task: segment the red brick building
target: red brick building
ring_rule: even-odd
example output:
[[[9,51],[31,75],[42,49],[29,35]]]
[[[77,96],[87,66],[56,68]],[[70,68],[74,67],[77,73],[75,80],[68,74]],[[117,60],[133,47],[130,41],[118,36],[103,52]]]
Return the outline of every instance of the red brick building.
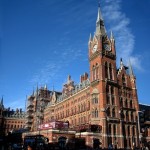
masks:
[[[52,140],[54,136],[56,141],[62,136],[69,138],[68,134],[72,132],[75,137],[81,137],[85,139],[86,145],[93,147],[96,140],[99,141],[101,147],[106,148],[110,147],[125,148],[131,149],[135,146],[139,146],[139,142],[138,125],[137,123],[139,107],[137,94],[136,83],[136,78],[133,72],[131,64],[129,66],[125,66],[121,58],[120,62],[120,66],[118,69],[116,66],[116,58],[115,39],[112,32],[109,38],[105,29],[105,25],[101,15],[100,8],[98,8],[98,14],[96,22],[96,30],[94,36],[90,36],[88,43],[89,53],[89,75],[85,72],[80,78],[80,83],[76,84],[71,80],[71,76],[68,76],[67,83],[63,85],[62,92],[53,91],[49,91],[46,86],[42,88],[36,90],[32,95],[28,97],[26,127],[28,128],[34,133],[38,131],[38,127],[39,125],[53,121],[58,121],[69,122],[69,127],[68,132],[61,130],[52,129],[39,131],[43,134],[48,136]],[[63,133],[59,135],[60,130]]]
[[[24,129],[25,125],[25,117],[26,115],[24,111],[22,111],[21,107],[19,110],[18,108],[15,110],[9,108],[5,108],[3,104],[3,97],[0,102],[0,136],[5,135],[6,135],[10,132],[17,130],[19,130]]]

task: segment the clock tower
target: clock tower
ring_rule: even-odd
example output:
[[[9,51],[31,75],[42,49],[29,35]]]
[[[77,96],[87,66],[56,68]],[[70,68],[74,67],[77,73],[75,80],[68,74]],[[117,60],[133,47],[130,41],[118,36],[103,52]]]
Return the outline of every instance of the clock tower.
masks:
[[[90,74],[90,80],[91,86],[90,85],[91,100],[91,117],[90,124],[97,124],[102,127],[101,128],[102,137],[101,140],[103,147],[108,147],[109,143],[109,140],[107,136],[108,134],[108,128],[109,124],[107,120],[108,114],[109,109],[113,110],[115,113],[118,109],[116,105],[117,103],[117,99],[115,96],[117,93],[117,84],[116,63],[116,57],[115,44],[115,40],[113,36],[113,33],[111,31],[110,37],[107,35],[104,23],[99,6],[98,9],[98,13],[96,23],[96,29],[95,33],[93,37],[90,35],[89,42],[88,41],[89,53]],[[109,99],[107,93],[109,92],[111,93]],[[110,104],[112,108],[110,108]]]
[[[93,37],[90,34],[89,43],[88,41],[89,55],[90,77],[90,94],[91,98],[90,103],[90,110],[91,116],[89,120],[89,124],[94,125],[98,125],[101,130],[100,142],[102,143],[102,147],[105,148],[111,147],[115,148],[119,147],[122,148],[126,148],[130,147],[134,148],[135,145],[139,146],[138,130],[137,118],[139,109],[138,102],[137,92],[136,87],[136,79],[131,68],[124,65],[121,58],[120,64],[120,68],[116,69],[116,56],[115,41],[112,31],[109,37],[107,33],[104,24],[99,5],[98,9],[98,13],[96,23],[96,30]],[[135,143],[134,147],[131,143]]]

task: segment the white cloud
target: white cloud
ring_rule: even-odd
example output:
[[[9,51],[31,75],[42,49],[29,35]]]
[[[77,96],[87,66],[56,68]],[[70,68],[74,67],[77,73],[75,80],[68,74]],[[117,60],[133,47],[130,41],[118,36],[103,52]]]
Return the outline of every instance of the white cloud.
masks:
[[[129,27],[130,21],[130,19],[126,17],[126,15],[122,12],[121,7],[121,0],[116,0],[115,2],[112,0],[106,0],[105,3],[105,5],[103,9],[103,15],[105,19],[109,26],[109,33],[111,29],[114,33],[115,38],[116,42],[116,46],[117,54],[118,58],[123,58],[123,61],[127,64],[129,60],[130,57],[131,61],[132,66],[139,70],[141,70],[142,67],[141,66],[140,56],[132,56],[133,50],[134,50],[135,38]]]

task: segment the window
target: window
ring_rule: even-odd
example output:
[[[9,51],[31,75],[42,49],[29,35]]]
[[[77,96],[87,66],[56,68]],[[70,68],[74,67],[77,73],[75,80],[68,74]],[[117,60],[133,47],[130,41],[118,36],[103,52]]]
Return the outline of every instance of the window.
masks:
[[[108,131],[109,133],[107,134],[111,135],[111,124],[109,124],[109,128]]]
[[[98,102],[98,94],[93,94],[92,97],[92,102],[93,104],[97,104]]]
[[[133,112],[131,112],[131,122],[133,122],[134,121]]]
[[[108,95],[109,91],[109,87],[110,86],[106,85],[106,92]]]
[[[125,103],[125,107],[128,107],[127,100],[126,98]]]
[[[99,79],[99,70],[97,62],[96,65],[96,79]]]
[[[116,104],[115,103],[115,99],[113,95],[112,97],[112,105]]]
[[[98,118],[99,114],[98,116],[98,112],[97,107],[96,109],[92,111],[92,117],[94,118]]]
[[[93,82],[95,79],[95,67],[94,64],[92,69],[93,75],[92,74],[93,77]]]
[[[132,108],[132,100],[130,100],[130,108]]]
[[[108,69],[107,62],[105,62],[105,78],[108,78]]]
[[[132,130],[132,135],[135,136],[135,127],[133,125]]]
[[[114,95],[114,88],[115,87],[111,86],[111,94]]]
[[[126,121],[129,121],[129,118],[128,111],[126,111]]]
[[[126,86],[126,82],[125,77],[126,76],[122,75],[122,80],[123,86]]]
[[[114,123],[113,128],[114,135],[116,135],[116,125]]]
[[[127,127],[128,132],[128,136],[130,136],[130,126]]]
[[[95,118],[98,118],[98,110],[96,108],[95,113]]]
[[[115,108],[113,108],[112,111],[112,117],[115,117]]]
[[[113,65],[109,64],[109,73],[110,79],[113,79],[112,72],[112,66]]]
[[[107,104],[110,104],[110,96],[109,95],[105,96],[107,97]]]
[[[120,106],[123,107],[123,102],[121,97],[120,100]]]

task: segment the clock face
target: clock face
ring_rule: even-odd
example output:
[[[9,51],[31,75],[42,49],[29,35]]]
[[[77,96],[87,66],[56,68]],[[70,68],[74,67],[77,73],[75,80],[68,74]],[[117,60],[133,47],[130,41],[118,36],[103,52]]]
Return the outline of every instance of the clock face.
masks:
[[[93,47],[92,51],[93,53],[97,51],[97,45],[96,43]]]
[[[104,49],[108,51],[112,50],[111,49],[109,44],[104,44]]]

